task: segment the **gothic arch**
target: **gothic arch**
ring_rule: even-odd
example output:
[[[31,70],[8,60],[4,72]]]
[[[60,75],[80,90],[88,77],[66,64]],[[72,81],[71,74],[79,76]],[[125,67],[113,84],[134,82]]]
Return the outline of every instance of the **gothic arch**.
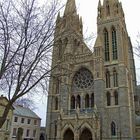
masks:
[[[118,86],[118,74],[116,68],[114,66],[113,71],[113,86],[116,87]]]
[[[76,100],[74,95],[72,95],[71,98],[71,109],[75,109]]]
[[[113,120],[111,123],[111,135],[114,136],[117,134],[116,124]]]
[[[110,86],[111,83],[110,78],[110,73],[109,69],[106,69],[105,74],[106,86],[106,88],[110,88],[111,84]]]
[[[58,59],[61,59],[62,57],[62,41],[63,40],[59,39],[58,44]]]
[[[94,93],[92,93],[91,96],[91,107],[94,107]]]
[[[58,110],[59,106],[59,104],[58,97],[55,97],[55,110]]]
[[[111,31],[112,45],[112,58],[113,60],[117,60],[118,58],[118,53],[117,48],[118,50],[117,41],[117,32],[115,27],[113,26],[111,27]]]
[[[63,140],[74,140],[74,134],[72,130],[68,128],[64,133],[63,136]]]
[[[93,138],[92,133],[93,132],[88,129],[88,128],[84,128],[81,132],[80,136],[80,140],[86,140],[84,139],[88,140],[92,140]]]
[[[79,107],[77,108],[81,108],[81,96],[79,95],[77,95],[76,100],[76,108]]]
[[[116,30],[116,28],[113,24],[111,27],[111,31],[114,30]]]
[[[80,127],[81,132],[86,128],[90,130],[92,133],[92,128],[89,123],[85,122],[81,125],[81,129]]]
[[[118,105],[119,103],[118,99],[119,101],[118,97],[119,99],[118,94],[118,93],[115,89],[114,93],[114,97],[115,105]]]
[[[90,106],[90,99],[89,94],[86,94],[85,97],[85,108],[89,108]]]
[[[40,139],[38,140],[45,140],[45,134],[43,133],[40,134]]]
[[[93,70],[89,67],[91,66],[81,65],[81,66],[74,68],[74,73],[71,74],[70,80],[71,86],[72,84],[75,73],[79,71],[80,69],[84,68],[88,70],[93,74],[91,75],[94,75]],[[94,78],[94,77],[93,76],[93,78]]]
[[[105,27],[104,26],[103,33],[108,32],[108,29]]]
[[[106,94],[107,102],[107,106],[110,106],[111,104],[111,93],[108,91]]]
[[[65,133],[68,129],[71,130],[74,134],[74,128],[72,124],[71,123],[67,123],[67,125],[66,123],[62,130],[62,135],[63,137]]]
[[[107,2],[106,9],[106,15],[109,16],[110,16],[110,7],[108,3]]]
[[[109,49],[110,51],[109,46],[109,33],[107,29],[105,27],[103,31],[104,39],[104,49],[105,61],[110,61],[110,54]]]

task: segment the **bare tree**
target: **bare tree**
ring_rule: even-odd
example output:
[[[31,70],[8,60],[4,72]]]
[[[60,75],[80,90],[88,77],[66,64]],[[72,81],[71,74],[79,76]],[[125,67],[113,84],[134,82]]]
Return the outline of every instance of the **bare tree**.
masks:
[[[20,97],[22,98],[18,98],[15,102],[14,105],[19,105],[23,107],[28,108],[32,110],[35,110],[36,108],[36,106],[34,102],[31,98],[25,97]]]
[[[0,119],[0,129],[5,121],[8,114],[9,110],[15,101],[19,98],[23,96],[28,93],[30,93],[35,89],[41,87],[45,88],[47,82],[51,72],[55,67],[51,68],[50,66],[52,47],[54,43],[54,39],[53,36],[55,28],[55,19],[56,15],[59,10],[58,1],[54,0],[48,3],[46,3],[44,7],[40,7],[36,0],[0,0],[0,88],[1,92],[5,94],[8,98],[9,102],[6,107]]]

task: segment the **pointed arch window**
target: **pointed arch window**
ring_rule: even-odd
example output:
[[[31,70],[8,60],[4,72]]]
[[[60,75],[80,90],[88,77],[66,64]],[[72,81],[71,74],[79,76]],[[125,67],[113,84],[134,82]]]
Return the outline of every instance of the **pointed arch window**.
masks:
[[[85,99],[85,108],[89,108],[89,96],[90,95],[86,94]]]
[[[94,83],[93,75],[92,74],[89,70],[85,68],[81,68],[80,70],[76,72],[73,78],[73,82],[72,89],[74,91],[91,89],[93,87]]]
[[[54,133],[56,139],[57,134],[57,124],[55,122],[55,129],[54,127],[55,131],[55,135]]]
[[[55,110],[58,110],[58,97],[55,97]]]
[[[109,4],[106,5],[106,9],[107,11],[106,12],[107,16],[110,16],[110,9]]]
[[[101,8],[98,8],[98,17],[100,20],[101,16]]]
[[[65,132],[63,136],[63,140],[74,140],[74,134],[72,130],[68,128]]]
[[[118,92],[116,90],[114,93],[115,105],[118,105]]]
[[[104,33],[104,39],[105,53],[105,61],[109,61],[110,60],[109,51],[109,37],[108,32],[105,28]]]
[[[116,7],[116,12],[118,15],[119,11],[119,6],[117,2]]]
[[[56,85],[55,88],[55,94],[59,94],[59,85],[60,83],[59,78],[55,78]]]
[[[111,134],[112,136],[116,136],[116,125],[113,121],[111,124]]]
[[[61,59],[62,57],[62,40],[59,40],[58,43],[58,59]]]
[[[73,95],[71,98],[71,109],[75,109],[75,97]]]
[[[110,73],[108,69],[107,68],[105,76],[106,80],[106,88],[110,88]]]
[[[112,56],[113,60],[117,60],[118,58],[117,45],[117,40],[116,31],[114,27],[112,29]]]
[[[91,96],[91,107],[94,107],[94,93],[92,93]]]
[[[77,107],[81,108],[81,98],[78,94],[77,99]]]
[[[113,73],[113,81],[114,87],[118,87],[118,74],[116,70],[114,68]]]
[[[111,104],[111,96],[110,92],[107,92],[107,96],[106,94],[107,98],[107,106],[110,106]]]

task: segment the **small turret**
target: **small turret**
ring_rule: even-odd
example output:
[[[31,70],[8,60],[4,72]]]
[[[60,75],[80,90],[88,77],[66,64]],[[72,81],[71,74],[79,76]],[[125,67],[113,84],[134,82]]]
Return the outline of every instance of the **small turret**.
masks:
[[[68,36],[67,32],[71,32],[70,31],[74,33],[79,34],[79,36],[83,37],[83,29],[82,18],[80,17],[79,16],[77,13],[75,0],[68,0],[65,8],[64,14],[61,18],[60,13],[58,14],[56,22],[56,29],[55,33],[60,34],[61,32],[65,32]]]
[[[98,7],[98,19],[97,17],[98,20],[105,19],[113,18],[119,16],[124,16],[124,14],[121,4],[122,3],[118,1],[120,0],[105,0],[103,1],[103,5],[102,5],[100,0],[99,0]]]
[[[103,79],[104,78],[103,74],[104,76],[103,71],[103,64],[104,66],[103,61],[103,57],[104,59],[103,54],[103,49],[100,35],[98,35],[98,36],[95,43],[94,48],[94,63],[95,61],[94,66],[94,73],[95,71],[94,78],[97,79],[101,79],[99,78]]]
[[[98,4],[98,8],[101,8],[101,1],[99,0]]]
[[[77,15],[76,4],[75,5],[75,0],[68,0],[66,6],[64,14],[66,16],[70,14],[75,15]]]
[[[80,31],[82,35],[83,33],[83,26],[82,17],[80,17]]]
[[[60,18],[61,19],[60,15],[60,11],[57,16],[56,22],[59,22]]]
[[[98,18],[99,20],[102,16],[101,13],[102,15],[101,10],[102,8],[101,1],[99,0],[98,5]]]

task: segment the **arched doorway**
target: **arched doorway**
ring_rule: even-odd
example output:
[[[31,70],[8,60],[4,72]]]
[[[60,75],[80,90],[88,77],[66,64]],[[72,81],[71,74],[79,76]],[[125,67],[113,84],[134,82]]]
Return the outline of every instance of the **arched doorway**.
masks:
[[[90,131],[89,132],[89,128],[88,130],[87,128],[83,130],[80,136],[80,140],[92,140],[92,135]]]
[[[41,132],[40,139],[41,140],[45,140],[45,138],[43,134]]]
[[[74,140],[74,136],[73,132],[69,129],[67,130],[66,131],[64,134],[63,140]]]

